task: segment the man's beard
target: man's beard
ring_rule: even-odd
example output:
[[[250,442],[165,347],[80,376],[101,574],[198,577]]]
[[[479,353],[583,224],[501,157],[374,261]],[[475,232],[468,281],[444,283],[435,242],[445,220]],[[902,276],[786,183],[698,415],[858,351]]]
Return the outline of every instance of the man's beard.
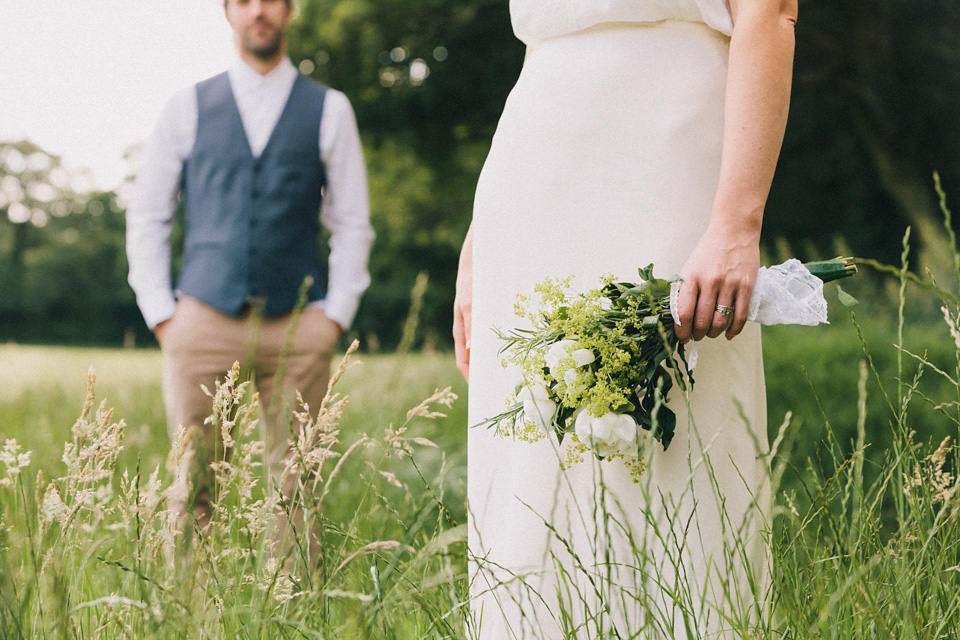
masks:
[[[242,42],[244,49],[260,60],[271,60],[275,58],[281,49],[283,42],[283,32],[278,30],[272,38],[265,44],[258,46],[254,46],[248,39],[244,38]]]

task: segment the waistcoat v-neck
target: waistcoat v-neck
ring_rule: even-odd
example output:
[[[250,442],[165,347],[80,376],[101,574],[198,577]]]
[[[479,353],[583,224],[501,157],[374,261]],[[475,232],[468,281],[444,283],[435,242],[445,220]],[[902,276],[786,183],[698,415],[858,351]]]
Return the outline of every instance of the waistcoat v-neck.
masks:
[[[186,214],[184,263],[176,289],[233,316],[249,304],[260,305],[267,316],[290,312],[296,304],[299,289],[307,275],[314,280],[307,293],[309,302],[322,299],[326,292],[326,272],[319,260],[318,241],[324,170],[319,149],[319,133],[326,87],[298,74],[284,109],[260,157],[253,156],[226,72],[196,84],[198,115],[196,143],[184,164],[183,186]]]

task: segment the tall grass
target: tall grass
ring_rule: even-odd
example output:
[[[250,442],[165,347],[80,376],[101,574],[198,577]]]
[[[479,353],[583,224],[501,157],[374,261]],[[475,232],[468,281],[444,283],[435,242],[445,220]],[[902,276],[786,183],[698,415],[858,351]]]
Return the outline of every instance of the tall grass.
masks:
[[[861,340],[863,355],[859,365],[856,440],[846,443],[828,426],[827,472],[808,459],[799,477],[799,489],[782,494],[774,540],[775,565],[781,568],[774,591],[778,600],[774,628],[787,638],[960,638],[960,499],[957,494],[957,430],[960,425],[960,341],[956,289],[946,291],[930,277],[918,279],[907,272],[909,256],[909,229],[898,274],[899,284],[895,376],[884,376],[866,342]],[[944,324],[928,328],[937,332],[933,343],[951,355],[937,362],[926,352],[912,352],[905,343],[908,282],[912,279],[938,294]],[[867,381],[873,378],[882,407],[872,421],[886,426],[888,444],[869,455]],[[955,287],[960,285],[960,257],[944,196],[940,191],[946,231],[953,249]],[[939,419],[931,428],[921,429],[915,416],[922,411]],[[781,475],[791,461],[782,454],[773,475]],[[937,393],[924,392],[923,381],[933,377]],[[853,323],[860,333],[860,324],[855,317]],[[866,470],[874,480],[865,482]],[[920,298],[930,304],[930,296]]]
[[[32,348],[0,346],[0,369],[11,373],[0,387],[0,638],[481,638],[468,596],[465,488],[465,404],[452,362],[439,355],[365,356],[363,365],[346,369],[324,406],[302,409],[290,418],[302,427],[293,474],[300,487],[291,500],[270,489],[256,435],[256,401],[233,374],[216,389],[218,404],[239,407],[230,434],[237,442],[232,460],[217,467],[220,486],[209,531],[178,526],[168,504],[175,483],[167,458],[186,454],[182,442],[169,449],[163,417],[156,354]],[[774,328],[764,335],[772,449],[766,457],[773,509],[758,515],[769,556],[759,558],[733,534],[717,558],[720,603],[702,598],[703,586],[682,573],[682,539],[654,513],[643,531],[625,531],[615,501],[589,515],[599,526],[598,548],[589,553],[561,544],[556,560],[564,592],[555,614],[563,631],[551,637],[835,639],[960,638],[960,501],[956,463],[960,408],[960,320],[955,286],[908,273],[906,243],[902,266],[893,269],[893,312],[881,317],[862,309],[824,329]],[[603,536],[627,536],[632,556],[603,564]],[[617,626],[617,611],[640,607],[643,621],[630,630]],[[84,393],[80,373],[90,361],[97,365]],[[280,535],[270,527],[277,522],[294,522]],[[742,525],[731,518],[724,526],[730,535]]]
[[[269,490],[256,434],[257,406],[235,370],[216,388],[215,406],[239,409],[214,413],[233,425],[224,431],[237,440],[232,458],[217,465],[218,489],[211,529],[202,533],[178,525],[170,507],[174,464],[149,464],[122,450],[126,425],[97,396],[92,372],[79,419],[73,424],[71,440],[62,448],[62,463],[49,463],[35,473],[36,460],[8,438],[0,459],[0,638],[239,638],[336,637],[443,638],[461,635],[467,610],[456,605],[464,601],[464,511],[455,496],[463,493],[462,446],[450,446],[451,421],[463,423],[462,413],[444,417],[457,394],[442,389],[410,402],[410,391],[432,385],[444,370],[431,355],[410,355],[407,363],[419,369],[421,378],[388,402],[383,384],[360,384],[355,372],[340,371],[358,401],[380,397],[365,414],[346,418],[347,397],[332,394],[321,408],[303,408],[293,417],[300,423],[297,456],[286,472],[297,480],[298,489],[289,500]],[[390,358],[373,358],[370,374],[386,377],[395,368]],[[282,532],[270,530],[278,512],[303,515]],[[184,441],[174,444],[171,459],[188,453]],[[310,545],[311,531],[319,535],[319,544]],[[116,463],[126,453],[129,464]]]

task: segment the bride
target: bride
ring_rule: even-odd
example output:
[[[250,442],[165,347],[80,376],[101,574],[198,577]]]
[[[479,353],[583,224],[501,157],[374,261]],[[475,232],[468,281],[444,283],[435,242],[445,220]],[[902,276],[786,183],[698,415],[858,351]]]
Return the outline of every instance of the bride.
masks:
[[[528,45],[523,71],[509,97],[478,184],[472,225],[463,246],[457,283],[454,332],[458,365],[469,381],[470,425],[501,413],[517,377],[501,365],[494,328],[515,328],[514,301],[547,277],[575,276],[574,287],[592,288],[604,273],[635,281],[637,267],[653,262],[659,275],[681,274],[678,338],[700,341],[695,390],[686,397],[675,388],[670,399],[678,414],[677,433],[668,451],[653,451],[639,484],[616,460],[562,467],[563,449],[554,439],[522,444],[485,429],[469,430],[468,457],[472,615],[480,638],[647,638],[739,637],[762,619],[769,602],[765,394],[758,325],[744,323],[759,261],[760,223],[782,140],[790,93],[797,0],[510,0],[514,33]]]

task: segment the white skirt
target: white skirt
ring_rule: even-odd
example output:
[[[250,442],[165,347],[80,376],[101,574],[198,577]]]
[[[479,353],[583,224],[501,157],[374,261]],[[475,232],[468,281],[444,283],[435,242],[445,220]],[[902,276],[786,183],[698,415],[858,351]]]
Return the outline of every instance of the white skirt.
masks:
[[[562,449],[550,438],[533,444],[496,436],[490,429],[471,427],[467,442],[472,611],[481,638],[629,637],[643,629],[642,638],[686,638],[685,626],[716,632],[722,628],[721,613],[752,606],[759,596],[746,586],[748,573],[765,585],[766,421],[759,327],[750,325],[735,341],[703,340],[689,405],[675,387],[669,403],[678,415],[677,435],[666,453],[656,443],[646,475],[636,484],[621,461],[586,462],[561,471]],[[546,277],[576,276],[572,285],[580,291],[595,287],[604,273],[636,282],[638,268],[653,262],[660,277],[678,273],[707,224],[719,175],[728,38],[699,23],[668,21],[651,24],[608,24],[543,42],[530,51],[517,84],[508,99],[477,188],[474,215],[474,293],[469,405],[471,426],[503,411],[517,377],[502,365],[493,328],[509,329],[522,324],[513,311],[517,292],[528,294]]]

